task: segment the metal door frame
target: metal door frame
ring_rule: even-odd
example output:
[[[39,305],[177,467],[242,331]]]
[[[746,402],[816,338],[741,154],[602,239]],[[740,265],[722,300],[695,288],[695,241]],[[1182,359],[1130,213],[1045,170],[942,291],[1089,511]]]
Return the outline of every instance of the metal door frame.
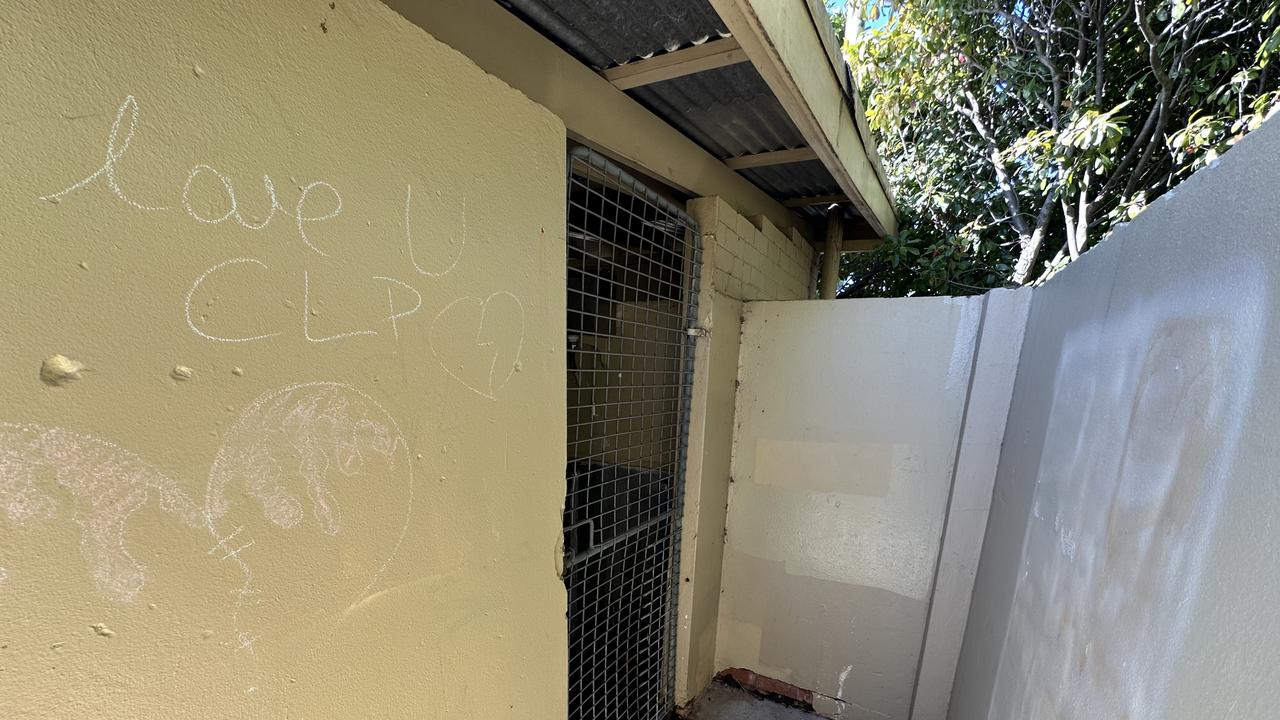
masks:
[[[661,675],[652,713],[642,717],[618,714],[606,699],[598,705],[595,698],[577,697],[570,686],[569,717],[576,720],[665,720],[674,712],[681,540],[693,378],[695,327],[701,267],[701,239],[696,221],[684,211],[607,158],[586,147],[574,147],[568,154],[566,173],[567,232],[566,263],[570,261],[576,231],[585,246],[589,229],[573,227],[575,174],[583,180],[578,185],[589,194],[593,173],[681,225],[685,236],[680,320],[677,400],[671,508],[595,547],[595,530],[590,519],[571,518],[575,489],[571,482],[567,487],[564,524],[565,540],[564,580],[569,594],[570,624],[574,623],[574,573],[586,561],[669,521],[666,551],[665,606],[659,615],[667,625],[660,656],[652,659]],[[570,627],[570,683],[573,683],[575,663],[582,659],[574,656],[574,628]],[[575,346],[569,337],[567,372],[574,373]],[[584,550],[578,538],[585,536],[593,546]],[[566,476],[573,472],[576,460],[570,456]],[[566,317],[575,314],[566,295]],[[579,208],[587,220],[592,220],[589,207]],[[632,232],[615,223],[611,230],[628,233]],[[623,688],[595,688],[608,694]],[[568,441],[571,447],[578,441],[571,432]],[[575,407],[571,401],[567,411],[572,413]],[[665,236],[676,237],[675,233],[663,232]],[[579,316],[589,315],[580,309]]]

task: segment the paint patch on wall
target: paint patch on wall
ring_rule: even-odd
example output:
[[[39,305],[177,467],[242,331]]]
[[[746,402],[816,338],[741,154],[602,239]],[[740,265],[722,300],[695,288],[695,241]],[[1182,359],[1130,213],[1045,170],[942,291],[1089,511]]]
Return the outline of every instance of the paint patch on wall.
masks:
[[[727,648],[734,657],[752,657],[760,673],[794,682],[803,680],[805,688],[849,704],[849,718],[906,717],[916,665],[915,652],[904,652],[907,638],[918,637],[924,625],[928,602],[878,588],[789,574],[784,563],[753,557],[730,548],[726,553],[726,569],[731,573],[759,578],[761,583],[790,589],[786,594],[757,593],[749,598],[738,598],[729,610],[733,614],[723,619]],[[816,634],[797,632],[796,619],[822,631]],[[859,702],[868,703],[875,698],[874,708],[855,709]],[[813,668],[830,668],[830,673],[814,673]]]
[[[754,476],[759,483],[821,492],[844,493],[874,497],[888,496],[895,458],[905,455],[906,446],[885,443],[848,441],[796,440],[761,438],[755,443]]]
[[[1137,720],[1163,718],[1174,667],[1196,615],[1208,550],[1218,526],[1234,451],[1241,437],[1258,362],[1259,336],[1266,322],[1270,295],[1266,277],[1247,266],[1218,269],[1080,326],[1064,337],[1034,501],[1008,633],[997,678],[991,717],[1130,718]],[[1231,288],[1232,303],[1221,300],[1222,288]]]
[[[734,450],[716,656],[718,665],[749,668],[845,702],[847,718],[905,717],[909,715],[972,366],[976,337],[984,309],[984,299],[908,298],[847,303],[758,302],[745,305],[736,401]],[[844,351],[849,338],[858,338],[856,362]]]
[[[60,354],[56,354],[47,358],[42,362],[39,373],[42,381],[51,386],[61,386],[73,381],[81,379],[82,373],[88,369],[83,363]]]

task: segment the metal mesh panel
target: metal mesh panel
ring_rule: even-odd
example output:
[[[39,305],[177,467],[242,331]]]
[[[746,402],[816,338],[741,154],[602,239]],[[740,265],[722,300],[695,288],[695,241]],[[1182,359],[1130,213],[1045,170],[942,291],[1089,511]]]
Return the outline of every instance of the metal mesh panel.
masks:
[[[569,720],[656,720],[668,718],[674,708],[676,597],[693,344],[687,331],[695,317],[700,248],[696,225],[685,213],[600,156],[579,149],[570,155],[568,193],[568,491],[564,515],[570,641]]]

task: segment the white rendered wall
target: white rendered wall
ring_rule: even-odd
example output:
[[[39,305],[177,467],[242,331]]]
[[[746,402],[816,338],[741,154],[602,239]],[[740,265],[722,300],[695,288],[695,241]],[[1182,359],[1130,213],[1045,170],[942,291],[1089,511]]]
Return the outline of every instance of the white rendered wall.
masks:
[[[1280,126],[1270,123],[1238,144],[1215,165],[1198,173],[1035,293],[998,473],[996,493],[950,716],[953,720],[1274,718],[1280,695],[1280,555],[1276,550],[1280,498],[1277,397],[1280,375],[1275,289],[1280,262],[1280,207],[1275,200],[1280,163]]]
[[[835,718],[909,718],[930,618],[958,617],[960,622],[938,622],[929,645],[925,697],[944,714],[947,688],[958,652],[994,474],[995,449],[1001,436],[1028,299],[1027,293],[998,293],[989,297],[747,303],[745,307],[716,661],[718,668],[742,667],[814,692],[814,708]],[[998,408],[975,424],[965,421],[969,405]],[[975,352],[983,354],[983,372],[974,375]],[[963,429],[969,432],[957,467]],[[935,577],[947,578],[935,593]]]

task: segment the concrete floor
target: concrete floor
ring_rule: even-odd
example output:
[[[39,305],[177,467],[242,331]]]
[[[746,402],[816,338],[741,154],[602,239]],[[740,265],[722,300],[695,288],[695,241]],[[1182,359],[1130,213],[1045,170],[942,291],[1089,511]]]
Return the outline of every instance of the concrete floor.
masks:
[[[815,714],[762,699],[742,689],[715,681],[680,713],[680,717],[689,720],[812,720],[822,718]]]

